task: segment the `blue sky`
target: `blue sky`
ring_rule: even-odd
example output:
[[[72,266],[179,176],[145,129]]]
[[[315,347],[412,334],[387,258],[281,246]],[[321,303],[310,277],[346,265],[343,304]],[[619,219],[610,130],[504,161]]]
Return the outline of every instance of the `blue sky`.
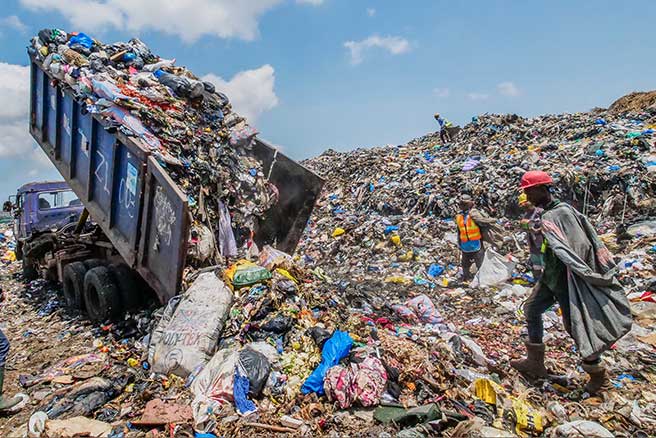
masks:
[[[0,113],[0,193],[4,198],[23,182],[57,177],[26,134],[26,92],[25,77],[15,66],[27,64],[26,46],[30,37],[43,27],[82,30],[107,43],[138,36],[158,54],[224,85],[238,110],[250,116],[263,137],[278,145],[293,159],[312,157],[331,147],[340,150],[405,142],[435,129],[432,113],[438,111],[454,122],[463,124],[476,114],[487,112],[514,112],[524,115],[581,111],[610,104],[615,98],[634,90],[654,89],[655,66],[653,31],[656,15],[652,1],[633,1],[628,7],[612,1],[463,1],[411,0],[406,2],[379,0],[145,0],[4,0],[0,20],[0,98],[4,100]]]

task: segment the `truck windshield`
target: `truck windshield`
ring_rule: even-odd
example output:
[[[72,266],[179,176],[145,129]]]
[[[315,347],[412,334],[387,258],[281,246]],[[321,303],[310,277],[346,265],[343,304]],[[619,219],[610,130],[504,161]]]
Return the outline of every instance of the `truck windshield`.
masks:
[[[38,195],[38,202],[39,210],[45,210],[73,206],[77,206],[81,204],[81,202],[72,190],[67,191],[45,192]]]

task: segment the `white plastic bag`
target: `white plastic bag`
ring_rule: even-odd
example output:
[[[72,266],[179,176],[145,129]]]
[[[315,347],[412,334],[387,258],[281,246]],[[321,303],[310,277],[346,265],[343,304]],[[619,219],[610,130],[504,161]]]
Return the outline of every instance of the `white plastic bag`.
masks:
[[[218,351],[194,380],[191,385],[191,389],[195,396],[191,404],[196,427],[198,429],[202,429],[202,426],[209,420],[213,413],[219,410],[222,404],[232,402],[233,400],[233,389],[235,369],[239,358],[239,351],[235,348],[227,348]]]
[[[165,374],[173,373],[182,377],[187,377],[197,366],[206,364],[215,350],[219,338],[232,305],[232,294],[227,286],[212,272],[207,272],[199,275],[189,289],[176,309],[168,324],[157,337],[152,357],[153,372]]]
[[[482,288],[489,287],[500,284],[506,281],[510,278],[515,267],[515,262],[509,260],[492,249],[488,248],[485,253],[483,263],[476,275],[471,283],[471,287],[476,288]]]
[[[614,438],[613,434],[601,425],[592,421],[580,420],[562,424],[554,429],[551,435],[552,438]]]

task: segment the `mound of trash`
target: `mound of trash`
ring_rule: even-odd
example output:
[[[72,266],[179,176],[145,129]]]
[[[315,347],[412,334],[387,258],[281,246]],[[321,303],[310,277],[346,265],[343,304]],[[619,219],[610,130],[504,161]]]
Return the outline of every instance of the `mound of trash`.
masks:
[[[190,271],[185,279],[190,286],[161,309],[149,309],[97,327],[61,309],[58,293],[41,281],[20,285],[12,232],[5,225],[2,231],[3,284],[8,296],[6,334],[13,344],[10,359],[12,392],[23,391],[29,399],[24,409],[5,421],[6,436],[207,437],[271,434],[398,437],[609,436],[652,436],[656,431],[654,267],[656,259],[655,148],[656,110],[616,115],[602,110],[586,113],[551,115],[528,119],[513,115],[484,114],[474,118],[450,144],[442,145],[434,133],[401,145],[338,153],[330,151],[304,163],[328,181],[295,255],[269,247],[253,248],[234,264]],[[560,197],[589,215],[617,258],[620,277],[629,295],[635,322],[633,329],[604,356],[615,388],[599,397],[589,397],[582,389],[586,376],[579,367],[574,345],[564,330],[556,305],[545,314],[547,365],[559,377],[529,383],[508,365],[523,354],[524,317],[521,307],[534,281],[528,268],[525,237],[518,225],[518,181],[524,171],[537,167],[553,174]],[[172,174],[192,169],[175,181],[190,191],[208,175],[213,186],[222,182],[238,191],[240,176],[251,164],[218,144],[251,137],[247,124],[229,126],[227,101],[191,74],[150,54],[137,39],[125,44],[103,45],[79,35],[80,47],[66,43],[56,31],[40,34],[33,46],[51,73],[91,100],[90,109],[110,116],[128,103],[133,119],[121,118],[118,127],[150,143]],[[459,258],[453,219],[460,194],[468,193],[504,230],[490,263],[483,263],[476,287],[459,283]],[[234,160],[236,175],[216,176],[207,160]],[[148,74],[136,85],[127,82],[121,71],[147,71],[159,63],[159,75]],[[242,210],[231,204],[232,213],[247,220],[269,204],[266,200]],[[187,80],[163,86],[170,74]],[[248,184],[258,185],[258,170]]]
[[[650,91],[648,92],[634,92],[626,95],[613,102],[608,109],[609,112],[616,114],[620,114],[632,112],[638,112],[653,109],[656,104],[656,91]]]
[[[185,67],[177,66],[174,59],[164,59],[152,53],[148,46],[136,38],[123,42],[105,44],[83,33],[68,33],[59,29],[43,29],[31,41],[27,52],[54,80],[55,84],[70,89],[78,100],[84,102],[84,112],[99,116],[107,130],[124,134],[153,155],[185,194],[196,222],[195,231],[207,240],[212,230],[234,227],[239,233],[225,233],[231,238],[220,244],[226,255],[236,255],[238,245],[257,228],[258,222],[278,200],[279,190],[265,174],[262,162],[255,157],[253,148],[258,132],[233,110],[228,97],[209,82],[201,80]],[[210,257],[203,254],[202,261]]]

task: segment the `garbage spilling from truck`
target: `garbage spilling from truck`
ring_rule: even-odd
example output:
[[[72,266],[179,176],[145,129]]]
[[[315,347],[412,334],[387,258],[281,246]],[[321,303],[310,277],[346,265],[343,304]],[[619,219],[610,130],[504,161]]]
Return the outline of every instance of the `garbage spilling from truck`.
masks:
[[[611,114],[604,110],[527,119],[513,115],[480,115],[465,126],[453,143],[442,145],[434,133],[402,145],[338,153],[330,151],[303,163],[328,181],[295,254],[287,254],[269,245],[245,253],[223,265],[187,271],[188,287],[161,308],[126,314],[123,318],[96,326],[62,308],[57,293],[39,279],[22,287],[10,232],[2,248],[9,256],[1,268],[8,299],[6,332],[13,344],[10,358],[12,390],[28,393],[30,405],[3,423],[8,436],[48,437],[81,434],[109,437],[213,437],[245,434],[319,436],[365,435],[382,437],[619,436],[652,436],[656,431],[656,364],[654,273],[656,246],[654,166],[656,107]],[[528,267],[524,233],[516,226],[519,177],[538,163],[555,177],[560,197],[576,206],[591,218],[615,255],[634,315],[634,328],[605,355],[614,389],[594,398],[582,392],[584,378],[573,343],[563,329],[557,305],[545,314],[548,367],[564,378],[528,382],[509,366],[509,360],[520,356],[524,319],[521,306],[534,282]],[[453,217],[458,196],[465,191],[506,231],[478,277],[478,287],[461,283]],[[55,47],[36,47],[44,58],[56,51],[68,65],[84,67],[97,59],[76,46],[81,37],[49,31],[40,40]],[[135,44],[108,49],[108,58],[139,75],[151,59]],[[189,96],[207,89],[185,74],[189,85],[168,77],[166,87]],[[167,164],[186,155],[171,146],[161,159]],[[155,143],[146,131],[137,130],[146,140]],[[159,132],[143,121],[156,139]]]
[[[258,222],[278,200],[280,190],[270,181],[271,167],[265,169],[253,152],[257,131],[233,110],[228,97],[209,82],[201,80],[186,68],[175,65],[175,60],[164,59],[154,54],[143,42],[135,38],[126,43],[104,44],[83,33],[68,33],[59,29],[44,29],[30,41],[29,54],[52,79],[53,85],[70,90],[84,105],[83,113],[99,116],[108,132],[117,132],[130,138],[152,154],[184,193],[194,220],[192,227],[191,260],[200,265],[214,263],[218,258],[242,256],[253,243],[253,236],[258,230]],[[137,171],[133,168],[126,181],[128,190],[136,191]]]

